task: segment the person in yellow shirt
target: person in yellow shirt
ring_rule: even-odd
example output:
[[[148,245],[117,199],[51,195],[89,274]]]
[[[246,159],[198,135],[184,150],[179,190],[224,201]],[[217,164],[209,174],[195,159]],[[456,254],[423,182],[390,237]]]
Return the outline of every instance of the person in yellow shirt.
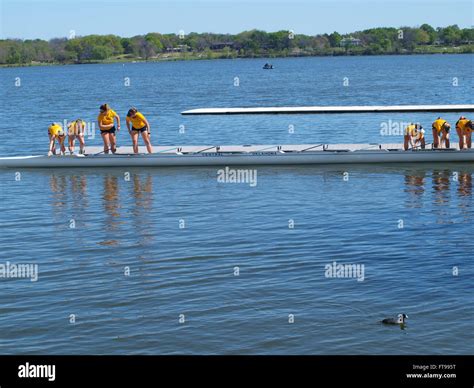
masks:
[[[48,127],[49,145],[48,156],[52,156],[50,155],[56,154],[56,149],[55,144],[56,140],[58,141],[60,148],[61,154],[65,156],[65,147],[64,143],[65,139],[65,134],[62,127],[59,123],[53,123]]]
[[[85,145],[84,134],[86,126],[86,122],[81,119],[76,119],[68,124],[68,148],[71,155],[74,153],[75,143],[76,138],[78,139],[80,146],[79,154],[85,154]]]
[[[443,148],[443,143],[446,148],[450,148],[449,132],[451,127],[449,123],[445,120],[440,117],[432,123],[433,143],[433,148]],[[439,138],[441,134],[441,139]]]
[[[108,154],[110,149],[114,154],[116,151],[116,132],[120,131],[120,118],[118,114],[107,105],[109,104],[104,104],[100,106],[100,112],[97,119],[99,127],[104,144],[104,153]]]
[[[405,128],[404,143],[404,150],[408,150],[410,144],[412,149],[421,146],[422,149],[424,149],[426,144],[424,135],[425,131],[420,124],[414,124],[412,123]]]
[[[470,149],[472,146],[472,132],[473,128],[472,121],[463,116],[462,115],[456,123],[456,129],[459,139],[459,146],[460,150],[465,148]]]
[[[139,133],[141,135],[146,146],[148,153],[153,153],[150,137],[151,130],[150,125],[148,121],[142,113],[138,112],[137,109],[132,107],[127,113],[126,122],[127,127],[132,139],[133,145],[133,150],[136,155],[139,151],[138,144]]]

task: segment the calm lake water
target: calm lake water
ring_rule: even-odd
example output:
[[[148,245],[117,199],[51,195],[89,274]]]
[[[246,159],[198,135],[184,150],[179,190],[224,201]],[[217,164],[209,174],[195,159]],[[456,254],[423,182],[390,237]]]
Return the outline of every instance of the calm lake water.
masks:
[[[217,182],[217,168],[46,170],[0,171],[0,264],[38,264],[38,280],[0,277],[0,354],[473,354],[474,321],[474,241],[473,164],[390,166],[258,167],[256,186]],[[135,105],[150,119],[155,144],[276,144],[401,141],[397,127],[400,122],[419,121],[429,130],[434,113],[360,115],[296,116],[180,116],[181,110],[214,106],[428,104],[473,103],[474,55],[274,59],[271,72],[260,69],[267,60],[238,60],[63,66],[0,69],[2,117],[0,124],[0,155],[46,153],[48,123],[80,117],[93,123],[99,104],[107,102],[124,118],[128,108]],[[325,268],[333,263],[363,265],[363,278],[329,278]],[[406,329],[378,324],[382,318],[408,313]],[[129,145],[125,131],[119,134],[118,144]],[[453,124],[459,115],[449,113],[444,117]],[[101,145],[98,134],[86,143]],[[387,125],[393,130],[388,135],[380,130]]]

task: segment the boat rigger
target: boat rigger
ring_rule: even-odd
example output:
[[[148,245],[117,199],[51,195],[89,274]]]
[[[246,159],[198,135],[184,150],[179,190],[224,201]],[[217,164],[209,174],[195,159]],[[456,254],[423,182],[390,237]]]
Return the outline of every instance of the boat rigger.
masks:
[[[388,112],[392,113],[415,112],[470,112],[474,111],[474,105],[466,104],[464,105],[403,105],[381,106],[308,106],[286,107],[236,107],[214,108],[201,108],[183,111],[181,115],[227,115],[250,114],[330,114],[353,113],[384,113]]]
[[[280,165],[356,164],[415,163],[433,163],[466,162],[474,163],[474,149],[459,150],[458,148],[440,149],[422,149],[416,148],[405,151],[400,144],[307,144],[305,145],[254,145],[232,146],[165,146],[157,147],[154,153],[148,154],[142,153],[134,154],[132,147],[119,147],[116,154],[102,154],[99,147],[89,147],[86,155],[49,156],[45,155],[4,157],[0,158],[0,168],[70,168],[115,167],[125,168],[136,167],[184,167],[189,166]],[[146,151],[142,148],[140,152]]]

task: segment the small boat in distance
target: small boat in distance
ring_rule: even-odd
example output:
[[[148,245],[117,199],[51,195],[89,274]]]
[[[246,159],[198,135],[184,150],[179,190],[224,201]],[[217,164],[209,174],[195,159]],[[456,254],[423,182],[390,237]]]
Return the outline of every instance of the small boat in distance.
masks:
[[[263,66],[263,69],[272,69],[274,68],[272,64],[268,63],[264,63],[266,64]]]

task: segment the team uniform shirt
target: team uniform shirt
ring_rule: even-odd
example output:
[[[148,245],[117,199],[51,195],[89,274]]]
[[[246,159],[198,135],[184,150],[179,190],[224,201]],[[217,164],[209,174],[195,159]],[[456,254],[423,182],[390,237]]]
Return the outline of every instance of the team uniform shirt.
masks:
[[[97,119],[101,126],[102,125],[109,125],[114,123],[114,118],[118,116],[114,110],[110,109],[107,111],[99,114]]]
[[[140,129],[146,126],[146,124],[145,117],[139,112],[138,111],[135,115],[135,117],[131,117],[127,116],[126,119],[127,122],[132,123],[132,128],[135,129]]]
[[[432,125],[433,129],[435,129],[439,134],[447,123],[447,121],[443,119],[442,119],[438,119],[434,121]]]
[[[54,124],[53,124],[48,128],[48,132],[50,136],[64,136],[64,132],[62,126],[56,123]]]
[[[86,124],[83,120],[79,120],[81,121],[75,121],[68,124],[68,135],[71,136],[83,134]]]
[[[416,125],[412,124],[413,125],[408,125],[405,130],[405,135],[408,135],[417,140],[420,140],[425,137],[424,136],[425,130],[422,128],[421,127],[417,128]]]
[[[471,132],[472,130],[472,125],[469,119],[460,119],[456,124],[456,128],[462,131]]]

